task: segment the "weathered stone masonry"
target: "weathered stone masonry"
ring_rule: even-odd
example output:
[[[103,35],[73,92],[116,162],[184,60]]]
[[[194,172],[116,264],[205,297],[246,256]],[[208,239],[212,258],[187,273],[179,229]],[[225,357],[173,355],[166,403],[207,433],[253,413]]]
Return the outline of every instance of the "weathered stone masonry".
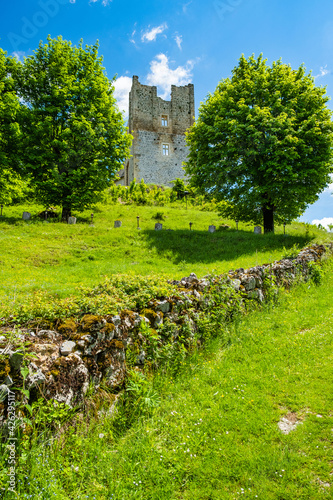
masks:
[[[135,178],[138,183],[143,178],[146,184],[157,184],[170,185],[171,181],[177,178],[184,178],[184,173],[182,166],[183,162],[187,160],[188,150],[185,141],[185,131],[193,124],[195,112],[194,103],[194,85],[190,84],[180,87],[171,85],[171,101],[166,101],[157,96],[157,87],[140,84],[137,76],[133,76],[132,88],[129,97],[129,133],[133,135],[133,141],[131,151],[131,158],[125,162],[124,169],[120,174],[122,184],[129,185]]]

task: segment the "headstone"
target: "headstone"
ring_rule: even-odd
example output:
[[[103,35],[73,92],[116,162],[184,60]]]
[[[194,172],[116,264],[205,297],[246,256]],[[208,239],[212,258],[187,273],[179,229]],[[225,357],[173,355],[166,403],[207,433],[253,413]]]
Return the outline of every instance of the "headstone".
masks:
[[[114,223],[114,228],[118,228],[122,226],[122,221],[118,220],[117,219]]]
[[[208,230],[210,233],[214,233],[216,230],[216,226],[214,225],[210,225],[208,229]]]
[[[68,217],[68,224],[76,224],[76,217]]]
[[[255,226],[254,229],[254,234],[261,234],[262,232],[261,226]]]
[[[31,218],[31,214],[28,212],[23,212],[22,219],[25,220],[30,220]]]
[[[156,223],[155,226],[155,230],[162,230],[162,226],[163,227],[161,223]]]

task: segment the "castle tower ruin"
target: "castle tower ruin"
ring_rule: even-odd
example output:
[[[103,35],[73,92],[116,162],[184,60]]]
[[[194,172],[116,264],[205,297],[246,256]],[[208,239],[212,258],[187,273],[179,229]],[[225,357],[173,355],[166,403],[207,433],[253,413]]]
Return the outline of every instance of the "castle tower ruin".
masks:
[[[194,88],[193,84],[178,87],[174,85],[171,86],[171,101],[166,101],[157,96],[157,87],[140,84],[137,76],[133,76],[132,86],[129,96],[129,133],[133,135],[133,141],[131,151],[131,157],[125,162],[124,169],[120,174],[122,184],[129,185],[135,178],[137,183],[144,179],[145,184],[171,185],[172,180],[185,177],[182,167],[182,163],[187,160],[188,150],[185,141],[185,131],[193,124],[195,112],[194,103]]]

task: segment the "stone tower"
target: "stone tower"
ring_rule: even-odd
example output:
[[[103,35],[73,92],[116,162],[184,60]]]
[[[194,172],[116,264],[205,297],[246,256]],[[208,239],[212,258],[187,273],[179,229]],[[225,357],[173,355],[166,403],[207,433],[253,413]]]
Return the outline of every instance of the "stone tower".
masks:
[[[121,177],[121,183],[128,186],[135,178],[137,183],[143,179],[146,184],[170,185],[171,181],[178,177],[183,179],[182,163],[187,160],[188,150],[185,141],[185,131],[193,124],[195,112],[194,103],[194,85],[190,84],[180,87],[171,85],[171,101],[165,101],[157,96],[157,87],[140,84],[137,76],[133,76],[132,86],[129,96],[129,133],[133,135],[133,140],[130,159],[126,160],[123,171],[119,173]]]

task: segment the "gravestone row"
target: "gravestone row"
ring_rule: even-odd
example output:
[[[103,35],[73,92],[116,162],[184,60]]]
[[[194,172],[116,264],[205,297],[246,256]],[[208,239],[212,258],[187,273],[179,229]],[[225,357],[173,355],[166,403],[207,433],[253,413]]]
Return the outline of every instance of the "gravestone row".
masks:
[[[23,212],[22,219],[27,221],[31,219],[31,214],[28,212]],[[262,228],[259,226],[255,226],[254,229],[254,233],[257,234],[262,234]],[[115,221],[114,222],[114,228],[118,228],[122,226],[122,222],[123,221],[117,220]],[[155,231],[159,231],[163,229],[163,225],[160,223],[156,223],[155,226]],[[216,231],[216,227],[215,225],[211,225],[207,228],[210,233],[214,233]],[[68,220],[68,224],[76,224],[76,217],[69,217]]]

